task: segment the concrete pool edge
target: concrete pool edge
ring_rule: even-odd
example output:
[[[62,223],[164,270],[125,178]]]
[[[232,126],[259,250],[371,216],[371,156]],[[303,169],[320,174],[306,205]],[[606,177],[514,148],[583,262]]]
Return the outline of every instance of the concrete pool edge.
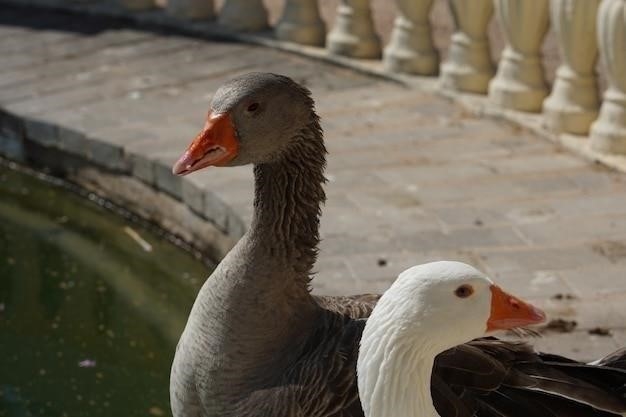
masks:
[[[202,188],[191,179],[172,176],[170,165],[162,161],[147,158],[102,139],[88,137],[80,131],[57,124],[12,114],[0,107],[0,157],[35,168],[45,168],[51,174],[65,179],[116,204],[125,208],[150,222],[179,237],[211,259],[219,261],[245,232],[245,224],[239,216],[213,192]]]

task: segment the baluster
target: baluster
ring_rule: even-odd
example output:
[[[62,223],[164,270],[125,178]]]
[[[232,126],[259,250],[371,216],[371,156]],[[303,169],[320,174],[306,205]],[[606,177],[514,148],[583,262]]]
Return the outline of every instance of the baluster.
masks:
[[[342,0],[337,10],[337,16],[335,25],[327,37],[326,45],[329,52],[336,54],[349,56],[356,58],[380,58],[381,52],[381,42],[379,36],[375,31],[370,7],[369,0]]]
[[[548,28],[548,0],[495,0],[494,4],[497,18],[505,38],[506,44],[501,56],[496,75],[491,81],[488,88],[488,92],[490,100],[501,107],[518,110],[535,112],[541,110],[542,103],[547,94],[547,87],[542,68],[540,53],[541,44]]]
[[[231,30],[238,31],[257,31],[262,30],[268,27],[268,18],[267,11],[263,4],[262,0],[226,0],[219,14],[218,19],[219,24]]]
[[[384,59],[385,67],[391,71],[427,75],[433,75],[438,73],[439,56],[433,45],[429,15],[430,10],[433,4],[433,0],[396,0],[398,15],[395,20],[390,42],[384,52]]]
[[[168,0],[166,6],[167,13],[173,16],[184,19],[211,19],[215,17],[213,0]]]
[[[326,30],[324,22],[320,16],[317,0],[287,0],[281,17],[275,28],[275,33],[277,38],[283,40],[308,45],[320,46],[324,45]]]
[[[587,134],[591,123],[597,118],[599,103],[595,67],[597,56],[596,38],[589,34],[596,34],[596,15],[600,0],[552,0],[550,4],[550,15],[553,27],[559,44],[560,54],[563,62],[556,71],[556,77],[551,94],[544,102],[543,110],[547,124],[552,129],[558,132],[565,132],[577,134]]]
[[[455,26],[455,31],[451,38],[451,43],[448,54],[448,60],[442,64],[441,73],[441,83],[444,88],[483,94],[487,92],[488,84],[494,73],[494,66],[491,60],[490,50],[487,35],[487,27],[493,13],[493,0],[448,0]]]
[[[155,0],[118,0],[119,4],[124,8],[131,11],[138,11],[151,9],[155,7]]]
[[[603,152],[620,153],[626,153],[626,0],[603,0],[600,5],[597,18],[598,39],[601,61],[606,72],[608,83],[608,87],[603,96],[603,100],[598,118],[591,127],[590,135],[592,148]]]

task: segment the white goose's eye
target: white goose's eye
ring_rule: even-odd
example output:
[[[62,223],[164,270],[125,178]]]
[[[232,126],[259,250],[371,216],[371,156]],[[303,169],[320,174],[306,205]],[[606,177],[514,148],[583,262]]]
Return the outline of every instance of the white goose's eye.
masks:
[[[460,286],[454,292],[457,297],[462,298],[466,298],[470,296],[474,293],[474,289],[471,285],[467,284],[464,284]]]

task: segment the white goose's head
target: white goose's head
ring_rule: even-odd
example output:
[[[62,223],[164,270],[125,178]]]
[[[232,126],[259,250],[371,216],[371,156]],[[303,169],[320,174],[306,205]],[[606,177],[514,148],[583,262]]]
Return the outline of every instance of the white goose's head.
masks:
[[[401,273],[388,291],[380,299],[368,320],[362,337],[357,369],[359,390],[366,417],[375,417],[385,415],[407,416],[420,415],[432,409],[429,386],[434,357],[443,351],[481,336],[488,332],[519,327],[539,323],[545,320],[545,314],[540,310],[503,291],[481,272],[469,265],[460,262],[442,261],[415,266]],[[402,386],[414,386],[421,381],[425,384],[423,395],[428,398],[416,398],[414,388],[409,388],[411,398],[403,402]],[[426,400],[430,408],[418,410],[414,408]]]

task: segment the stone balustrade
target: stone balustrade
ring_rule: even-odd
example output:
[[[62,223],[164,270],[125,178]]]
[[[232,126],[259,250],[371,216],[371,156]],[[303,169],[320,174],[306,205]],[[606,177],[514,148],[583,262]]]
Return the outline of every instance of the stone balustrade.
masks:
[[[550,6],[550,12],[553,29],[557,37],[562,61],[556,72],[556,76],[550,96],[543,102],[543,111],[548,125],[554,130],[559,132],[563,131],[583,135],[587,133],[591,124],[598,114],[599,100],[595,70],[597,59],[597,45],[595,37],[588,34],[596,34],[596,19],[597,11],[600,0],[587,0],[583,1],[553,1]]]
[[[549,0],[495,0],[494,4],[498,23],[505,39],[505,46],[500,58],[496,75],[489,83],[488,90],[489,99],[496,105],[505,108],[523,111],[536,112],[541,110],[542,103],[548,92],[548,87],[546,83],[541,62],[540,51],[543,39],[548,29],[548,8]]]
[[[404,73],[410,76],[439,76],[439,87],[445,90],[484,95],[490,106],[507,110],[542,114],[545,125],[554,132],[586,136],[590,148],[598,152],[626,154],[626,0],[447,0],[454,27],[446,61],[440,64],[439,52],[434,45],[429,16],[434,0],[394,0],[397,12],[388,44],[384,48],[375,27],[370,0],[340,0],[334,22],[323,22],[319,11],[320,0],[284,0],[283,12],[273,30],[274,36],[282,41],[325,48],[328,54],[379,62],[381,69],[390,73]],[[224,0],[221,10],[215,11],[214,0],[166,0],[165,12],[179,19],[217,19],[217,24],[231,31],[250,32],[269,29],[268,14],[262,0]],[[547,82],[541,54],[544,38],[551,27],[558,45],[560,61],[551,87]],[[495,18],[505,44],[497,62],[493,62],[489,44],[488,27]],[[118,0],[122,6],[131,10],[143,10],[154,6],[155,0]],[[607,85],[604,92],[598,91],[597,57]]]
[[[598,119],[591,125],[591,144],[594,149],[605,152],[626,154],[626,0],[605,0],[601,3],[598,13],[597,26],[598,24],[597,36],[601,59],[607,75],[608,87],[604,93]]]
[[[495,73],[494,64],[491,59],[487,28],[493,14],[493,0],[476,0],[472,2],[464,0],[449,0],[450,7],[455,27],[448,53],[449,59],[442,64],[441,75],[442,87],[449,89],[482,94],[487,92],[489,82]]]

